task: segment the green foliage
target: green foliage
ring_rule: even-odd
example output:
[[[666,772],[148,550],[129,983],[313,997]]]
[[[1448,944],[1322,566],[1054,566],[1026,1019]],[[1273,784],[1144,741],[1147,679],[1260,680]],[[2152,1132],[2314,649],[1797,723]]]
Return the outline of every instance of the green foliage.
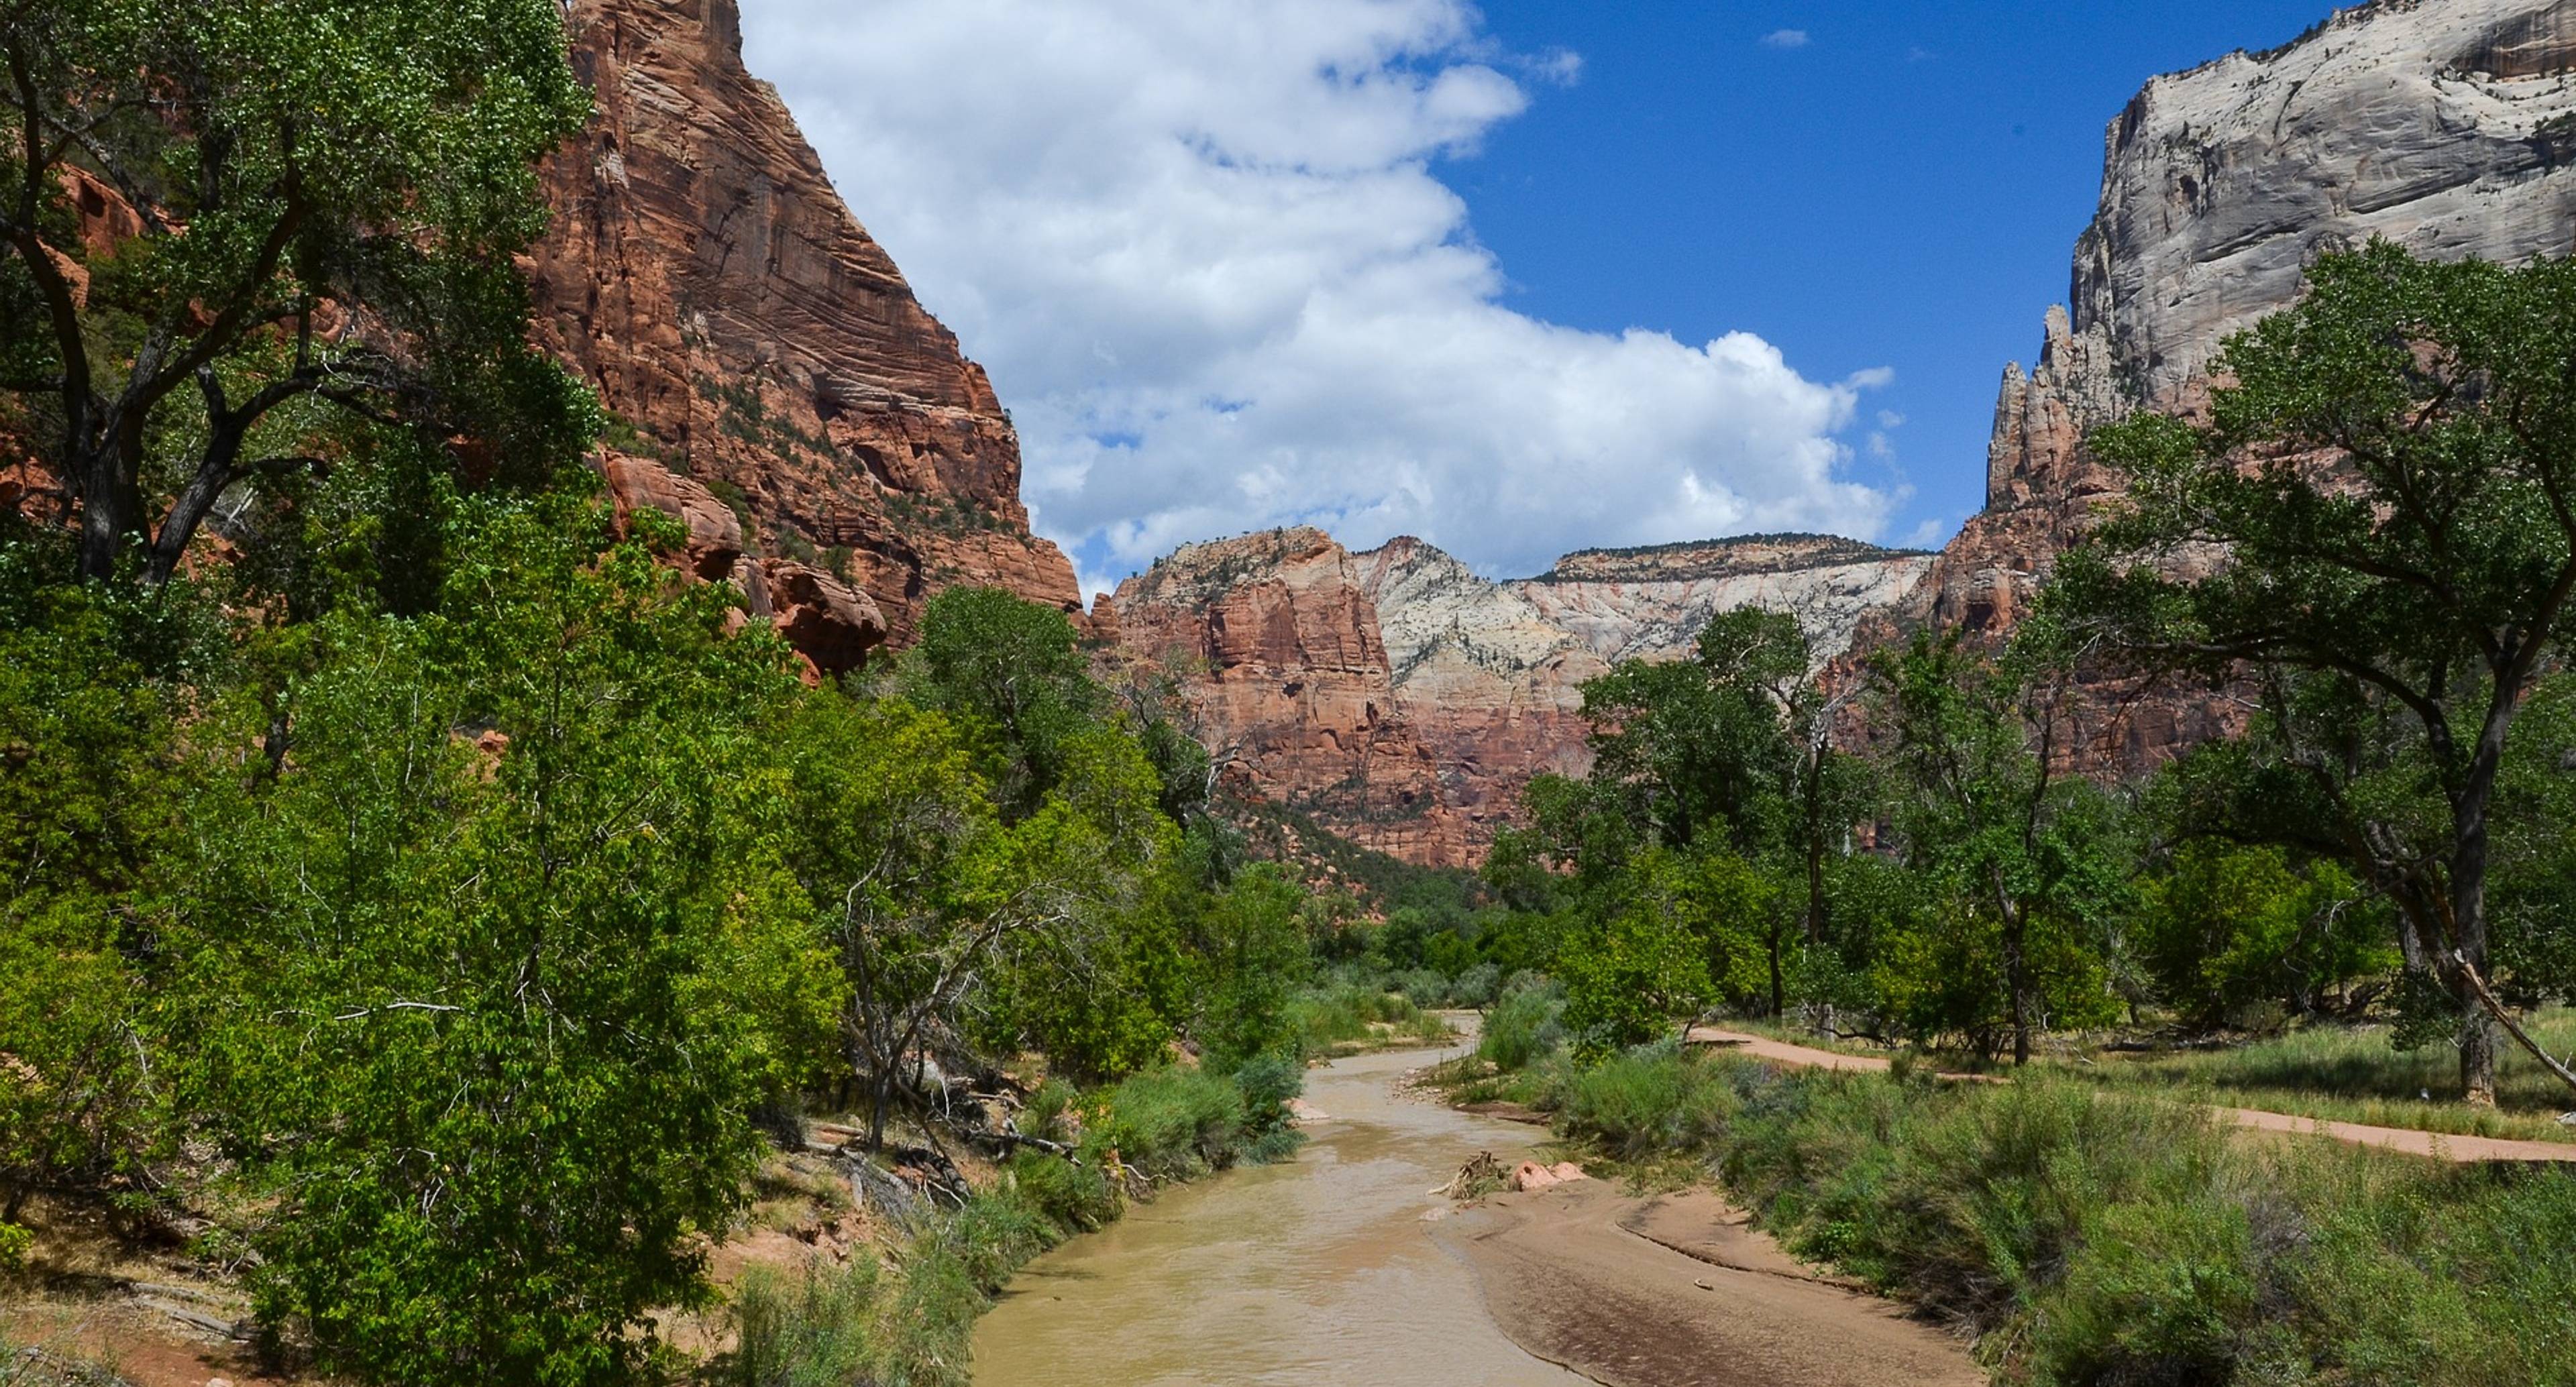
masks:
[[[1787,1075],[1729,1062],[1738,1105],[1718,1144],[1725,1181],[1783,1241],[1985,1335],[1981,1346],[2000,1376],[2033,1383],[2178,1382],[2564,1383],[2576,1379],[2563,1356],[2576,1331],[2556,1307],[2576,1288],[2576,1260],[2556,1241],[2576,1217],[2576,1183],[2560,1170],[2501,1173],[2309,1143],[2237,1142],[2188,1105],[2099,1095],[2076,1083],[2024,1081],[2001,1088],[1814,1073]]]
[[[1595,1143],[1614,1156],[1634,1160],[1664,1152],[1705,1153],[1723,1136],[1738,1106],[1737,1095],[1717,1066],[1667,1040],[1621,1052],[1575,1070],[1555,1092],[1558,1126],[1566,1135]]]
[[[948,715],[977,750],[979,765],[1008,816],[1030,814],[1067,776],[1077,740],[1090,729],[1105,700],[1089,677],[1076,632],[1063,613],[991,588],[951,588],[934,596],[924,612],[920,642],[904,655],[897,682],[905,697],[918,706]]]
[[[0,1277],[11,1276],[24,1269],[33,1244],[33,1236],[30,1230],[13,1223],[0,1222]]]
[[[1484,1017],[1477,1054],[1504,1072],[1519,1071],[1557,1050],[1564,1043],[1565,1033],[1561,1018],[1566,1005],[1563,985],[1545,981],[1517,982]]]
[[[1301,1053],[1310,1056],[1327,1056],[1343,1044],[1372,1041],[1382,1036],[1397,1040],[1436,1040],[1448,1034],[1447,1024],[1402,992],[1390,990],[1379,981],[1342,977],[1301,992],[1291,1000],[1290,1015]]]
[[[769,1267],[749,1267],[735,1289],[729,1314],[737,1345],[719,1364],[714,1380],[728,1387],[844,1387],[867,1380],[874,1365],[875,1316],[880,1285],[879,1268],[873,1259],[861,1257],[844,1266],[833,1266],[819,1258],[808,1261],[799,1276],[791,1278]]]
[[[1247,1121],[1245,1094],[1229,1079],[1198,1069],[1167,1067],[1138,1073],[1120,1082],[1106,1095],[1106,1111],[1085,1136],[1085,1155],[1105,1159],[1113,1154],[1119,1162],[1155,1180],[1187,1179],[1232,1165],[1239,1158]]]
[[[2472,980],[2491,969],[2490,826],[2511,733],[2538,675],[2558,661],[2576,591],[2576,513],[2565,505],[2576,470],[2576,261],[2430,264],[2383,240],[2318,259],[2302,301],[2225,344],[2206,425],[2148,414],[2096,434],[2094,450],[2129,475],[2127,505],[2060,566],[2047,606],[2087,639],[2125,652],[2131,666],[2253,687],[2260,717],[2236,757],[2219,761],[2241,792],[2208,798],[2216,829],[2342,859],[2356,878],[2384,885],[2413,968],[2438,978],[2458,1007],[2463,1087],[2474,1098],[2492,1089],[2495,1035]],[[2186,551],[2225,553],[2226,561],[2179,578],[2157,563]]]
[[[1240,874],[1227,891],[1210,900],[1195,924],[1198,952],[1206,961],[1205,1003],[1195,1029],[1205,1045],[1209,1062],[1222,1070],[1264,1056],[1294,1053],[1298,1047],[1290,994],[1307,962],[1306,941],[1298,913],[1305,894],[1276,868],[1263,863]]]
[[[2358,885],[2332,863],[2314,863],[2294,871],[2286,854],[2277,848],[2228,848],[2204,842],[2185,845],[2167,872],[2147,882],[2141,893],[2137,951],[2161,998],[2183,1016],[2204,1027],[2244,1020],[2257,1004],[2277,1003],[2307,1014],[2318,1010],[2332,993],[2359,977],[2393,971],[2398,961],[2381,922],[2362,900]]]
[[[2026,649],[2000,665],[1971,653],[1955,635],[1939,640],[1919,632],[1908,647],[1882,652],[1871,669],[1875,705],[1892,737],[1887,760],[1894,782],[1906,791],[1894,818],[1900,854],[1931,908],[1911,911],[1908,927],[1882,943],[1884,975],[1904,989],[1892,1005],[1917,1035],[1957,1033],[1988,1054],[2009,1043],[2016,1061],[2027,1061],[2035,1034],[2051,1025],[2071,1027],[2108,1019],[2113,1010],[2105,968],[2108,933],[2127,890],[2125,872],[2135,852],[2125,841],[2123,807],[2090,782],[2066,775],[2057,764],[2056,741],[2070,733],[2060,702],[2042,678],[2049,667]]]
[[[276,769],[238,756],[246,736],[214,736],[192,801],[188,888],[165,928],[193,1050],[184,1072],[192,1104],[278,1206],[259,1231],[258,1301],[269,1324],[302,1323],[326,1364],[367,1377],[408,1381],[624,1381],[649,1347],[647,1312],[704,1297],[698,1231],[720,1228],[740,1204],[756,1143],[744,1112],[790,1073],[832,995],[809,908],[758,831],[775,780],[748,771],[794,682],[781,647],[725,637],[722,594],[680,582],[638,545],[598,552],[558,505],[475,507],[452,582],[474,593],[474,623],[338,616],[316,628],[314,668],[286,696],[289,751]],[[480,725],[509,738],[495,762],[455,731]]]
[[[0,148],[0,175],[31,194],[0,217],[0,363],[41,424],[39,436],[82,500],[81,572],[107,578],[135,540],[148,546],[148,576],[165,580],[220,493],[332,464],[349,436],[381,431],[434,448],[465,438],[478,469],[525,481],[550,481],[572,466],[599,423],[586,393],[527,340],[528,286],[511,259],[543,230],[536,161],[588,115],[588,97],[567,66],[561,11],[545,0],[229,3],[194,10],[182,21],[148,0],[66,0],[15,16],[0,32],[12,70],[28,75],[26,108]],[[91,251],[78,231],[72,166],[115,192],[141,226],[109,251]],[[329,330],[362,319],[367,333]]]
[[[174,846],[172,739],[176,699],[169,686],[143,677],[116,609],[125,599],[96,591],[38,586],[22,570],[0,595],[12,619],[0,627],[0,975],[12,980],[0,993],[0,1221],[16,1216],[27,1196],[40,1191],[94,1191],[130,1181],[151,1144],[156,1096],[142,1046],[150,1003],[134,958],[147,944],[137,898],[158,888],[160,856]]]

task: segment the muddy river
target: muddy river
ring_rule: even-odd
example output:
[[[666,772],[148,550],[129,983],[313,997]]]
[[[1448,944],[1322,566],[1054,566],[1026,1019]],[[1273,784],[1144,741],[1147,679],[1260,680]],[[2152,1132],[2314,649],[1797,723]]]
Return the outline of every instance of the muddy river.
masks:
[[[1563,1387],[1588,1380],[1523,1353],[1489,1319],[1471,1272],[1426,1236],[1423,1217],[1448,1205],[1435,1191],[1480,1149],[1511,1160],[1531,1148],[1538,1130],[1392,1096],[1393,1080],[1434,1057],[1414,1050],[1351,1058],[1309,1072],[1306,1100],[1326,1114],[1294,1161],[1234,1171],[1134,1207],[1110,1229],[1075,1239],[1026,1268],[975,1331],[972,1366],[978,1387],[1133,1387],[1254,1384]]]

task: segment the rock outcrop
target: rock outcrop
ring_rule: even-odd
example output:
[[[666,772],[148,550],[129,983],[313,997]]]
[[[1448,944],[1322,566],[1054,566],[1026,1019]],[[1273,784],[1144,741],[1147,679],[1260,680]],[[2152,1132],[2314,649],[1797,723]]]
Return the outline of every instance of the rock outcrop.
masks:
[[[1818,664],[1847,650],[1862,619],[1904,596],[1930,568],[1933,556],[1818,535],[1765,535],[1634,550],[1596,550],[1567,555],[1546,576],[1513,584],[1551,622],[1577,634],[1603,660],[1677,658],[1690,650],[1709,619],[1719,612],[1750,606],[1788,612],[1801,619]]]
[[[2083,447],[2086,432],[2137,407],[2190,413],[2206,405],[2211,360],[2226,337],[2298,298],[2305,268],[2320,253],[2385,237],[2426,256],[2515,262],[2576,249],[2576,0],[2385,0],[2336,13],[2293,44],[2262,54],[2238,52],[2190,71],[2153,79],[2108,128],[2100,210],[2075,247],[2071,310],[2050,309],[2036,369],[2006,368],[1989,452],[1986,505],[1943,550],[1911,594],[1862,623],[1864,649],[1926,624],[1998,642],[2016,626],[2056,557],[2081,536],[2122,482]],[[2091,751],[2105,770],[2135,770],[2236,725],[2237,714],[2205,693],[2104,680],[2090,686]]]
[[[615,419],[604,469],[619,505],[663,508],[689,524],[693,569],[795,594],[780,610],[782,625],[819,667],[852,661],[851,643],[910,639],[927,596],[946,585],[993,585],[1080,614],[1073,572],[1061,552],[1028,532],[1017,438],[984,373],[916,299],[894,264],[847,209],[775,92],[743,69],[735,0],[575,0],[568,12],[576,71],[594,89],[597,116],[544,170],[554,224],[531,258],[540,339],[596,388]]]
[[[1110,601],[1125,652],[1164,664],[1180,677],[1203,739],[1239,790],[1306,814],[1355,842],[1426,866],[1469,865],[1468,834],[1441,785],[1434,756],[1402,716],[1380,623],[1355,558],[1317,529],[1299,528],[1187,546],[1123,583]]]
[[[1353,555],[1316,530],[1299,528],[1184,548],[1103,601],[1092,622],[1127,658],[1158,660],[1181,676],[1204,739],[1252,793],[1303,812],[1343,836],[1425,865],[1472,865],[1517,812],[1521,790],[1538,773],[1582,774],[1590,761],[1579,687],[1623,658],[1682,659],[1713,613],[1751,603],[1801,614],[1824,655],[1840,649],[1866,605],[1904,591],[1931,559],[1819,536],[1769,536],[1632,552],[1591,551],[1566,557],[1543,579],[1489,582],[1435,547],[1408,537]]]

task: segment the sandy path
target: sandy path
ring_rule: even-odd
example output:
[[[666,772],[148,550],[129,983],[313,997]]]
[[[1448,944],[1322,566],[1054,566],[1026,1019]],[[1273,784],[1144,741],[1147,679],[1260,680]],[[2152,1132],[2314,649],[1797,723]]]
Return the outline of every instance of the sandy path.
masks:
[[[1615,1387],[1977,1387],[1987,1380],[1958,1341],[1904,1316],[1889,1302],[1827,1281],[1797,1264],[1716,1195],[1701,1192],[1658,1199],[1627,1198],[1605,1182],[1587,1181],[1536,1193],[1499,1195],[1432,1225],[1432,1237],[1474,1270],[1493,1319],[1526,1350]]]
[[[2237,1125],[2264,1132],[2318,1135],[2353,1145],[2379,1148],[2462,1163],[2497,1161],[2576,1162],[2576,1144],[2444,1134],[2326,1120],[2241,1108],[2212,1108],[2218,1116]],[[1892,1062],[1884,1057],[1850,1055],[1712,1027],[1693,1027],[1688,1033],[1688,1043],[1713,1046],[1782,1064],[1849,1072],[1885,1072]]]

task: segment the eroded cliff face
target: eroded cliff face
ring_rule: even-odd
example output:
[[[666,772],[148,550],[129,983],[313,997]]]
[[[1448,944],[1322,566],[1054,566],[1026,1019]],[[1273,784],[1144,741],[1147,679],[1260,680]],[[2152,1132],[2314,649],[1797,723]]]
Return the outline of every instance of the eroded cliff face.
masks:
[[[1305,813],[1351,840],[1425,866],[1470,865],[1469,834],[1441,784],[1433,752],[1419,740],[1400,708],[1378,614],[1354,557],[1317,529],[1299,528],[1186,546],[1105,598],[1123,652],[1163,664],[1180,678],[1200,735],[1237,789]]]
[[[2050,309],[2036,368],[2006,368],[1989,452],[1986,505],[1942,551],[1910,594],[1862,623],[1863,650],[1925,625],[1997,643],[2017,625],[2057,556],[2082,535],[2123,483],[2084,448],[2086,433],[2138,407],[2193,412],[2206,405],[2211,360],[2226,337],[2298,298],[2305,268],[2319,253],[2386,237],[2426,256],[2518,262],[2576,247],[2576,0],[2388,0],[2338,12],[2296,43],[2265,54],[2238,53],[2149,83],[2109,127],[2100,209],[2074,251],[2072,309]],[[2080,719],[2090,732],[2084,755],[2105,771],[2136,770],[2240,724],[2238,711],[2202,691],[2148,689],[2104,678],[2087,685]]]
[[[1080,599],[1065,556],[1028,532],[1017,438],[984,373],[916,299],[894,264],[847,209],[775,92],[743,69],[735,0],[575,0],[569,11],[575,69],[595,92],[597,116],[545,169],[554,224],[532,259],[540,339],[587,379],[616,417],[603,470],[619,505],[661,508],[689,523],[692,567],[710,578],[733,575],[820,668],[846,667],[880,640],[910,640],[929,594],[956,583],[999,586],[1079,615]]]
[[[1353,555],[1315,529],[1291,529],[1184,548],[1104,601],[1093,621],[1126,658],[1157,660],[1180,675],[1204,739],[1254,793],[1304,812],[1343,836],[1428,866],[1478,863],[1538,773],[1583,774],[1590,762],[1579,687],[1623,658],[1683,659],[1710,615],[1740,605],[1764,605],[1801,614],[1824,655],[1840,649],[1865,606],[1903,592],[1932,560],[1847,541],[1797,535],[1569,556],[1542,579],[1492,583],[1433,546],[1408,537]]]

